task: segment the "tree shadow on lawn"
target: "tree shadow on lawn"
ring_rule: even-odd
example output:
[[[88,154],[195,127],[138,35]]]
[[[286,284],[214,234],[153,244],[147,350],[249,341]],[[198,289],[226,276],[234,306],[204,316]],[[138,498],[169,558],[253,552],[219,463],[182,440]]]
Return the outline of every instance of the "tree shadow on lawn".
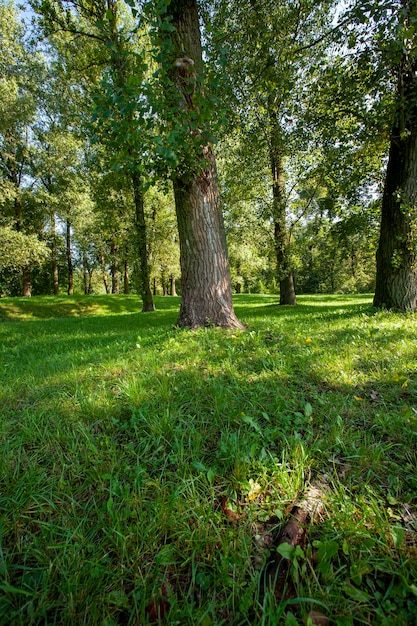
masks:
[[[88,478],[98,504],[79,525],[78,533],[95,525],[103,554],[109,551],[112,518],[109,500],[112,482],[119,490],[111,506],[116,506],[125,485],[134,490],[140,471],[154,487],[153,501],[166,489],[168,500],[164,505],[178,507],[161,521],[160,543],[147,547],[146,554],[137,553],[147,566],[145,596],[159,585],[157,561],[160,548],[172,547],[172,562],[165,567],[180,592],[186,578],[197,598],[203,605],[207,591],[194,584],[186,566],[178,567],[190,554],[189,528],[199,529],[202,515],[211,507],[213,528],[222,526],[237,544],[243,537],[231,529],[216,508],[216,497],[242,493],[251,478],[262,483],[269,458],[288,475],[279,506],[295,500],[311,474],[335,476],[335,464],[351,465],[345,483],[349,498],[363,497],[368,487],[374,487],[380,497],[401,471],[399,460],[406,443],[410,443],[410,426],[398,419],[395,430],[377,415],[388,408],[372,398],[371,392],[379,381],[368,381],[361,401],[354,400],[358,390],[354,384],[328,384],[324,367],[318,375],[313,358],[306,358],[302,349],[290,368],[286,367],[285,356],[279,353],[263,361],[262,348],[271,346],[268,332],[253,335],[210,329],[194,332],[173,330],[177,312],[170,309],[145,318],[138,314],[69,320],[63,327],[61,319],[13,329],[13,341],[28,327],[27,345],[14,355],[28,377],[44,358],[48,363],[43,375],[34,379],[37,389],[26,390],[26,408],[56,393],[60,376],[74,369],[71,385],[76,385],[80,370],[91,364],[91,376],[103,383],[103,366],[118,368],[118,358],[128,360],[126,371],[110,373],[109,391],[121,381],[110,403],[97,395],[86,409],[63,402],[57,421],[47,415],[48,407],[40,407],[39,413],[16,412],[14,427],[24,429],[21,442],[38,464],[36,472],[61,476],[71,497]],[[111,546],[113,562],[123,564],[128,580],[119,584],[122,589],[135,589],[132,553],[142,545],[122,548],[115,538]],[[117,578],[108,565],[94,584],[98,596],[88,598],[89,605],[106,602],[98,588],[118,590]],[[191,560],[211,572],[216,566],[227,574],[227,558],[209,552],[210,562],[203,549],[192,553]],[[194,485],[198,477],[203,503],[201,511],[191,510],[179,485]],[[133,527],[134,511],[117,520],[117,533],[129,542],[139,533]],[[141,349],[155,353],[159,368],[152,374],[141,368]],[[22,423],[42,419],[35,439],[29,437],[29,427]],[[289,355],[298,341],[290,336],[285,344]],[[249,318],[264,314],[263,299],[259,310],[248,311]],[[190,341],[190,353],[181,352],[181,339]],[[338,343],[342,350],[347,337],[342,330]],[[135,494],[138,509],[149,504]],[[353,304],[345,316],[357,315],[357,305]],[[207,482],[207,469],[213,469],[213,484]],[[60,572],[54,572],[54,584],[59,588]],[[78,436],[77,443],[66,441],[66,435]],[[89,562],[87,556],[78,563],[80,569]],[[276,315],[287,316],[287,310],[279,308]],[[296,475],[301,463],[306,464],[297,480]],[[382,457],[375,446],[384,443]],[[12,582],[18,588],[22,582],[16,577]],[[256,497],[251,506],[262,508]],[[325,309],[324,315],[333,315],[333,309]],[[42,536],[37,547],[42,555]],[[376,532],[369,520],[369,533]],[[135,379],[140,379],[140,388],[135,388]],[[46,522],[54,514],[46,511]],[[155,580],[147,573],[153,568]],[[306,459],[299,459],[302,448]],[[397,480],[397,498],[401,491]],[[50,382],[56,373],[59,380]],[[213,595],[209,585],[207,596]]]
[[[83,317],[130,314],[141,312],[142,303],[139,295],[115,295],[71,296],[35,296],[31,298],[4,298],[0,300],[0,321],[26,321],[73,317]],[[179,306],[180,298],[176,297],[156,298],[158,310],[170,310]]]

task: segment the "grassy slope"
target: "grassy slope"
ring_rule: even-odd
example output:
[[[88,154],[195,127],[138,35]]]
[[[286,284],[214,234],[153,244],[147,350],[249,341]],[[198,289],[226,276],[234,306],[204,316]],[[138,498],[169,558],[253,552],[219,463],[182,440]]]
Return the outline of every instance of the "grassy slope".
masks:
[[[417,317],[372,311],[370,297],[300,297],[298,308],[277,307],[275,296],[241,296],[235,299],[237,313],[249,329],[239,333],[212,328],[193,332],[175,330],[178,298],[157,299],[158,312],[144,315],[135,296],[117,297],[5,299],[0,301],[0,467],[0,624],[146,624],[159,607],[169,624],[295,624],[312,608],[328,615],[330,624],[413,624],[417,618]],[[309,545],[293,561],[292,574],[300,601],[277,602],[272,592],[261,593],[260,577],[268,551],[259,539],[263,522],[274,516],[277,532],[284,523],[292,506],[313,479],[324,483],[326,515],[309,529]],[[242,516],[237,524],[229,525],[219,505],[222,496]]]

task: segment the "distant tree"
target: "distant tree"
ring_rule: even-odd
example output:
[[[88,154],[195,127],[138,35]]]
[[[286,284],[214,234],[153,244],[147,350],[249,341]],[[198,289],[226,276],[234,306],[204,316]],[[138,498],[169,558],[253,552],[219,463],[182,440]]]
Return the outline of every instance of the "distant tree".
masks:
[[[86,0],[30,0],[41,19],[41,27],[62,55],[68,55],[70,50],[73,57],[73,68],[85,76],[82,87],[88,91],[94,110],[89,112],[89,119],[93,113],[94,127],[88,126],[90,140],[106,148],[110,167],[123,172],[123,178],[133,192],[132,205],[137,243],[136,248],[139,257],[140,285],[143,311],[151,311],[155,309],[149,282],[149,264],[147,246],[146,221],[144,211],[144,194],[145,190],[143,156],[146,134],[142,116],[145,100],[142,96],[141,87],[146,65],[143,58],[143,47],[139,46],[137,39],[141,29],[135,29],[126,4],[121,0],[100,0],[93,2]],[[119,244],[113,241],[113,290],[118,291],[117,281],[118,277],[117,259]],[[64,40],[59,39],[59,33],[65,33]]]
[[[30,193],[30,173],[29,150],[32,134],[32,125],[35,118],[37,104],[35,94],[36,83],[42,80],[43,65],[40,58],[29,50],[29,45],[25,39],[22,25],[18,22],[17,13],[11,1],[0,4],[0,141],[0,199],[1,205],[0,224],[13,227],[18,233],[30,235],[38,233],[39,217],[34,204],[29,197]],[[27,265],[19,265],[22,285],[22,295],[31,296],[31,265]]]
[[[299,152],[304,150],[304,138],[301,100],[306,90],[308,68],[322,51],[318,46],[325,39],[326,27],[331,32],[329,7],[331,2],[314,2],[307,0],[295,3],[283,1],[273,3],[255,0],[246,3],[218,0],[214,3],[217,10],[208,12],[210,51],[220,77],[219,97],[228,104],[230,123],[228,131],[241,134],[250,148],[253,163],[258,163],[260,176],[263,176],[265,156],[269,159],[269,184],[272,198],[270,204],[271,228],[274,240],[277,280],[280,286],[280,304],[296,304],[291,254],[290,227],[291,219],[290,192],[293,181],[289,183],[287,173],[288,162]]]

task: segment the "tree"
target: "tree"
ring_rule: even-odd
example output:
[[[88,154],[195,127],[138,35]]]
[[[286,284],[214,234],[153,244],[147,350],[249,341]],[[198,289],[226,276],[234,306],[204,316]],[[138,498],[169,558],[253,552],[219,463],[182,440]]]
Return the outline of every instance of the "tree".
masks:
[[[182,288],[182,299],[178,322],[179,327],[197,327],[209,324],[225,327],[244,328],[233,311],[230,271],[213,148],[209,140],[207,97],[203,88],[203,64],[197,0],[172,0],[168,3],[166,16],[161,20],[160,37],[160,47],[165,75],[166,114],[171,123],[176,120],[181,126],[177,132],[185,139],[188,151],[183,151],[178,163],[172,174],[180,247],[180,256]]]
[[[134,35],[140,31],[134,28],[123,0],[98,0],[94,3],[87,0],[31,0],[31,4],[41,17],[41,26],[54,44],[58,46],[61,55],[66,53],[61,49],[70,47],[74,58],[82,60],[87,78],[94,72],[94,81],[87,86],[94,104],[95,129],[91,134],[94,142],[106,147],[111,167],[122,171],[124,180],[129,179],[129,186],[133,192],[133,209],[141,278],[140,285],[143,312],[155,309],[149,281],[149,262],[147,248],[146,221],[144,211],[144,167],[142,161],[144,130],[142,106],[144,102],[140,89],[145,68],[140,49]],[[113,290],[118,291],[116,261],[118,245],[114,241]],[[65,45],[56,38],[61,31],[66,34]]]
[[[416,47],[417,39],[417,3],[413,0],[403,0],[397,4],[396,10],[398,18],[396,45],[393,52],[396,58],[395,73],[397,78],[393,121],[390,138],[390,147],[382,203],[380,235],[377,256],[376,288],[374,299],[374,306],[407,311],[417,310],[417,51]]]
[[[217,11],[209,17],[211,53],[222,76],[220,96],[225,97],[238,113],[230,115],[234,121],[234,131],[245,136],[245,140],[251,145],[252,159],[257,163],[261,174],[265,152],[269,157],[270,186],[272,199],[270,208],[281,304],[296,304],[290,244],[290,194],[287,188],[287,167],[294,154],[304,149],[303,122],[299,110],[299,100],[306,83],[306,67],[312,63],[312,57],[323,53],[315,50],[324,38],[325,26],[329,19],[329,2],[314,2],[307,0],[295,3],[283,1],[273,3],[255,0],[246,3],[217,0],[216,5]],[[290,125],[294,118],[298,120],[298,124]],[[221,72],[223,66],[228,70]]]
[[[29,161],[29,145],[31,137],[31,128],[35,115],[36,108],[35,85],[41,78],[42,65],[37,55],[31,55],[21,26],[18,22],[16,12],[11,2],[0,4],[0,98],[2,103],[0,115],[0,168],[2,195],[1,201],[2,207],[2,221],[6,226],[11,225],[19,233],[30,235],[36,233],[38,225],[32,218],[36,212],[30,196],[28,176],[30,172]],[[31,296],[30,264],[20,267],[22,282],[22,295]]]

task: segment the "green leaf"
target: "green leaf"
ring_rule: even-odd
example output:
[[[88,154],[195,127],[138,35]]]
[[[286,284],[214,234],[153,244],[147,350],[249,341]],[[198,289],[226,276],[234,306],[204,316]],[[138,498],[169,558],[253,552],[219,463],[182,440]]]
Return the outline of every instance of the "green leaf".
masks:
[[[370,601],[371,599],[370,595],[363,591],[354,587],[353,586],[348,584],[344,584],[342,588],[343,590],[348,596],[357,601],[366,603]]]
[[[304,407],[304,413],[306,417],[310,417],[312,415],[313,411],[312,405],[310,403],[306,403]]]
[[[199,471],[206,472],[207,470],[206,466],[202,463],[197,461],[193,461],[192,466]]]
[[[393,537],[394,545],[397,548],[404,544],[405,532],[403,528],[399,527],[393,527],[391,531],[392,537]]]
[[[1,584],[0,585],[0,590],[5,592],[6,593],[16,594],[20,595],[31,596],[33,595],[33,592],[24,590],[13,586],[7,583],[3,583]]]
[[[286,615],[285,622],[285,626],[298,626],[299,623],[295,616],[290,612],[289,611]]]
[[[213,485],[215,478],[216,474],[215,474],[214,470],[210,469],[207,472],[206,477],[207,475],[207,479],[210,485]]]
[[[289,559],[291,559],[293,556],[295,548],[290,544],[286,543],[288,542],[284,542],[280,544],[279,544],[277,548],[277,552],[284,558]]]
[[[339,549],[339,544],[335,541],[329,541],[325,542],[319,542],[317,557],[319,563],[324,562],[328,562],[338,553]]]
[[[262,429],[260,425],[256,422],[256,420],[249,416],[245,415],[244,414],[241,418],[243,422],[247,423],[249,425],[253,428],[259,433],[262,434]]]

